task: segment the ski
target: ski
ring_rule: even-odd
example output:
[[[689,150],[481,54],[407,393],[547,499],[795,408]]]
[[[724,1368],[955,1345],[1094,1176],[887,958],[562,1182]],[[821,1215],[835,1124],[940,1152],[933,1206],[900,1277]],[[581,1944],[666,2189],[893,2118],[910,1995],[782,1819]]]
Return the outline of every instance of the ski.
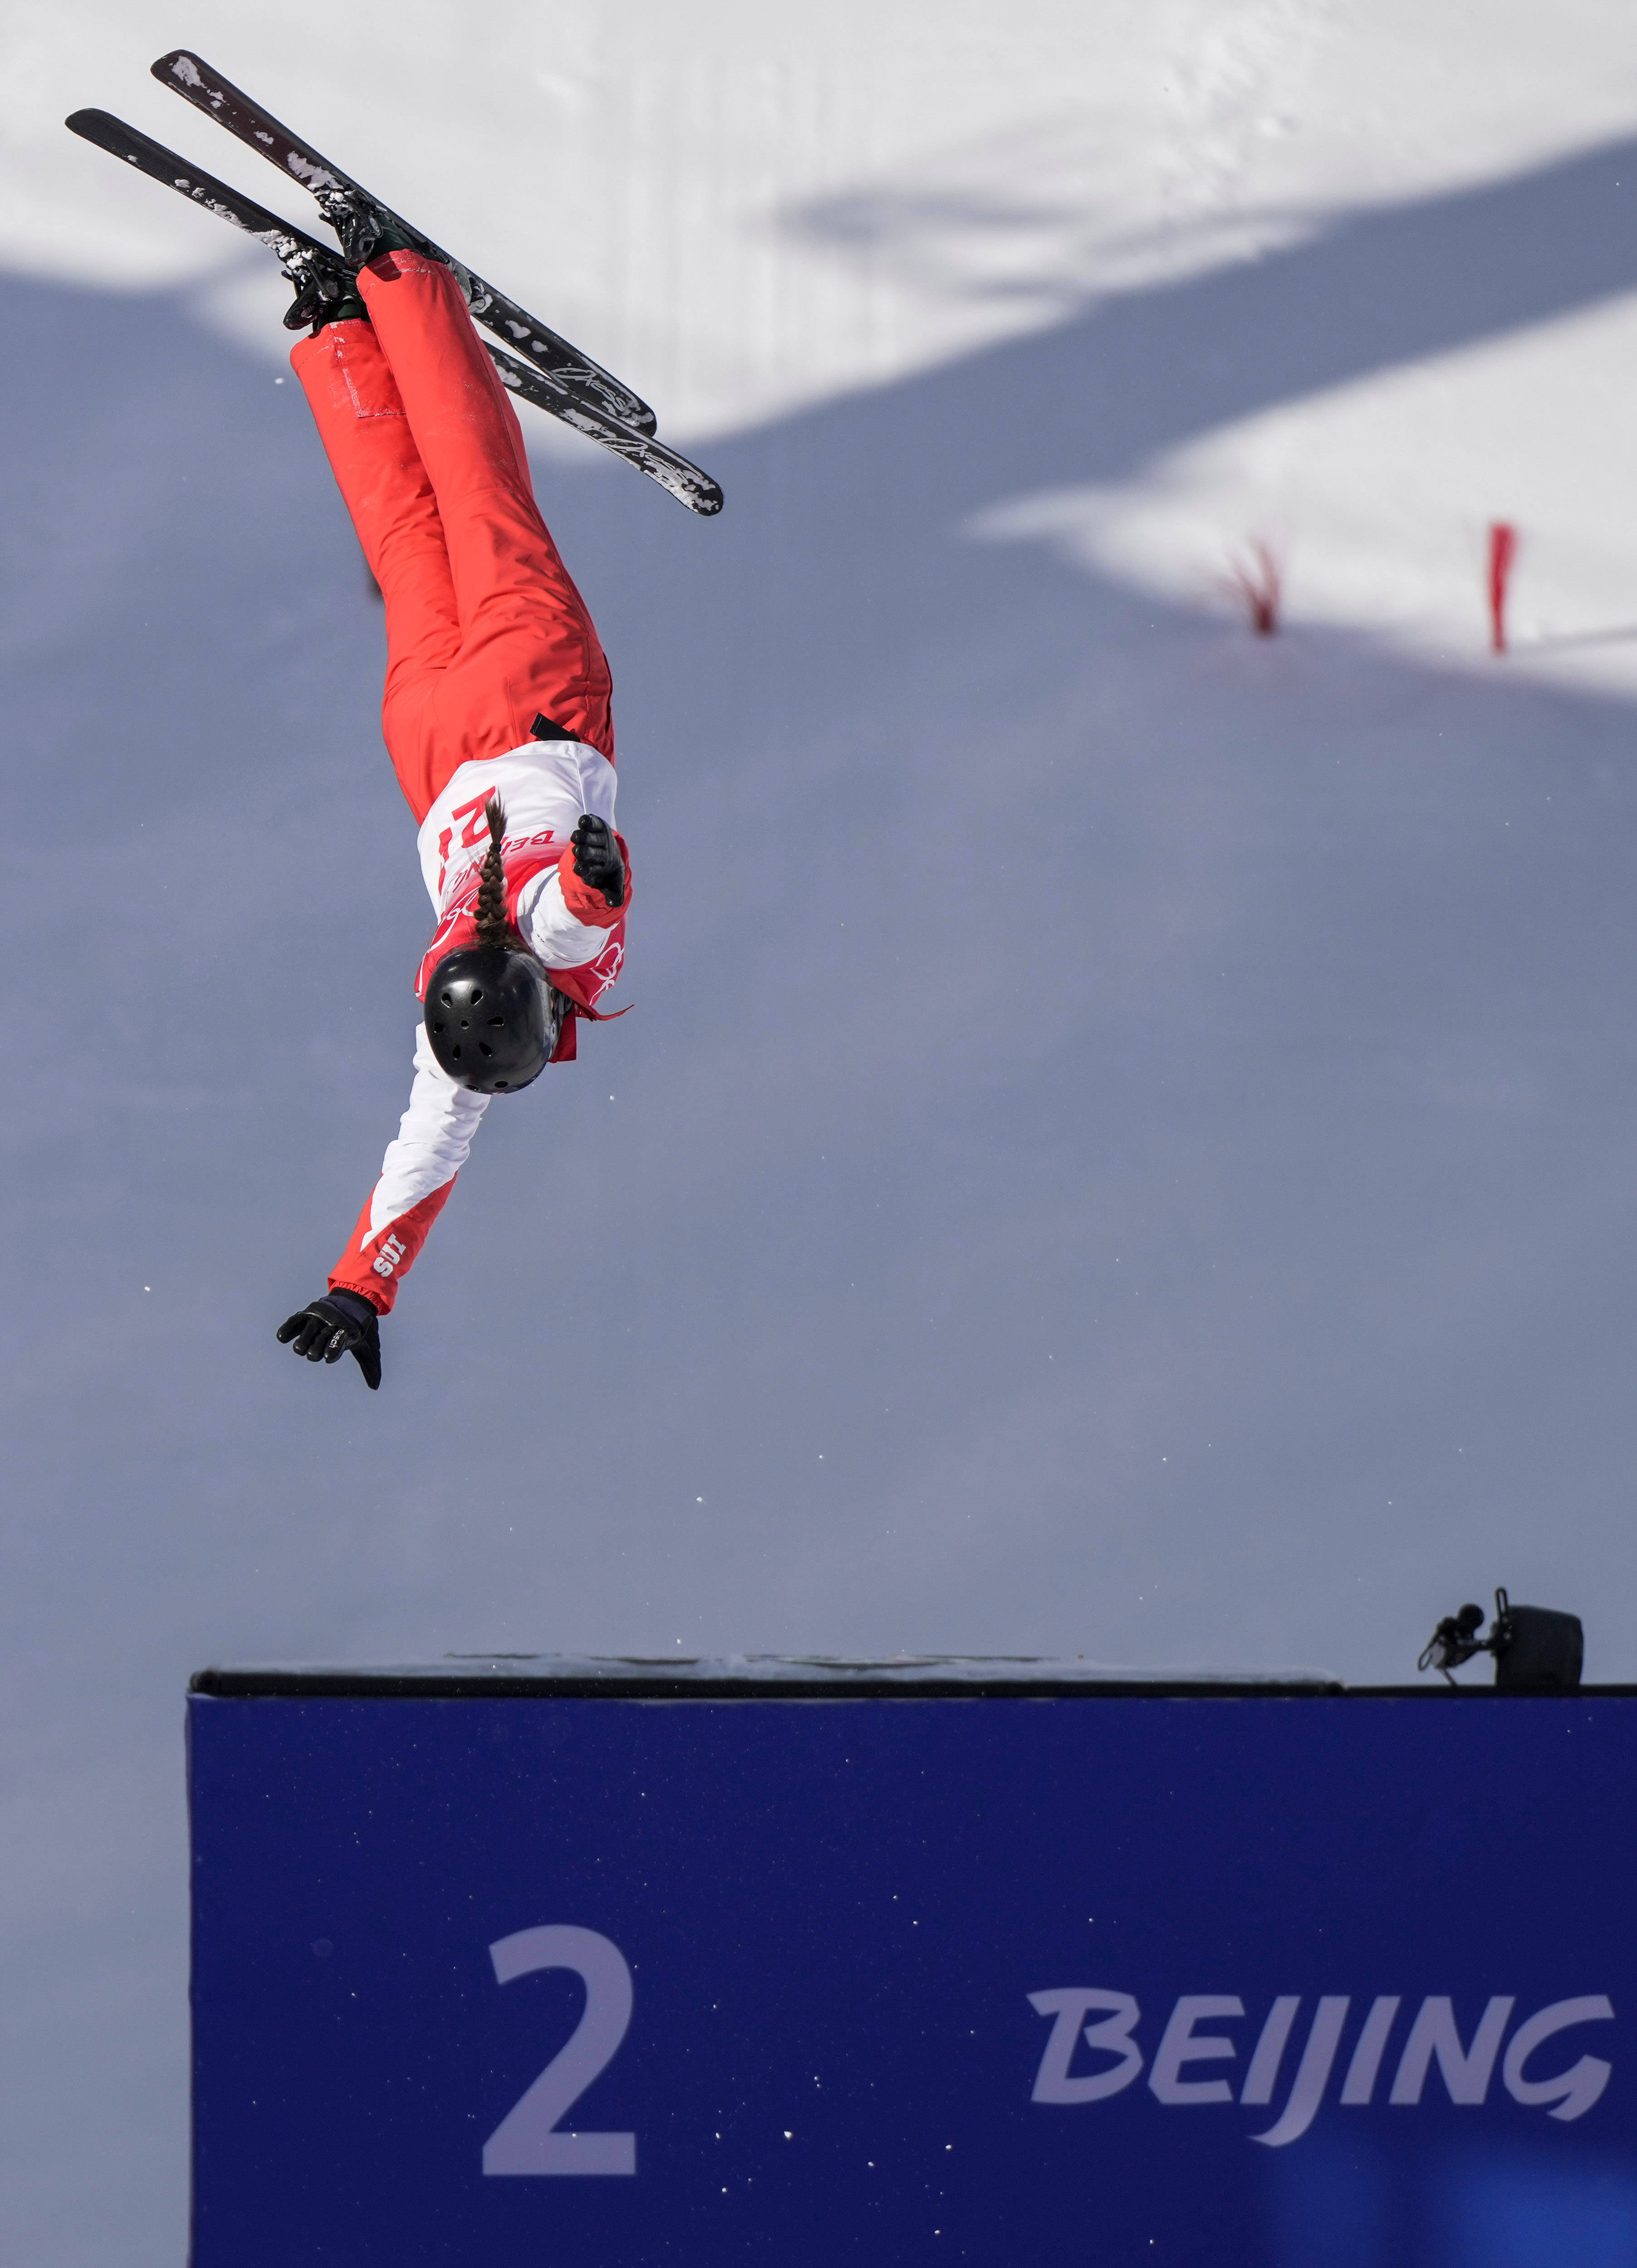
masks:
[[[70,131],[251,236],[271,250],[299,293],[286,321],[299,328],[351,288],[351,277],[340,254],[118,118],[96,108],[77,111],[65,122]],[[485,348],[507,388],[625,460],[699,516],[712,516],[722,509],[722,491],[708,475],[651,436],[609,414],[561,373],[541,370],[484,340]]]
[[[340,299],[350,288],[350,279],[338,254],[253,201],[113,115],[99,109],[88,108],[74,112],[65,122],[70,130],[156,181],[176,191],[264,244],[277,258],[281,269],[298,289],[297,307],[310,310],[299,320],[308,322],[321,303]]]
[[[723,494],[716,481],[649,433],[641,432],[608,416],[575,388],[563,384],[557,377],[515,358],[497,345],[484,342],[503,385],[627,461],[657,482],[683,505],[701,517],[713,516],[723,508]]]
[[[359,240],[360,222],[368,232],[371,215],[388,218],[415,240],[417,249],[448,264],[461,283],[473,316],[515,353],[525,355],[562,384],[575,389],[623,427],[652,434],[657,423],[653,410],[617,379],[451,255],[269,114],[190,50],[175,50],[151,64],[151,75],[254,150],[313,195],[355,265],[369,257],[368,240]]]

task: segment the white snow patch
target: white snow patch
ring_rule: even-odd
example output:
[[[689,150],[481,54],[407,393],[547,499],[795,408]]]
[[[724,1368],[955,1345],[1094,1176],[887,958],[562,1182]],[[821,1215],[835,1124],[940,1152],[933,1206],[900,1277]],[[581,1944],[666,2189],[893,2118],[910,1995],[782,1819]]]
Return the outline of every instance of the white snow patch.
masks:
[[[1285,620],[1354,627],[1419,657],[1491,668],[1486,579],[1487,529],[1497,519],[1515,524],[1522,538],[1508,608],[1508,670],[1637,696],[1637,426],[1630,410],[1630,371],[1637,365],[1637,294],[1581,316],[1356,382],[1238,422],[1169,453],[1128,484],[1075,487],[1019,498],[974,517],[968,533],[986,541],[1043,543],[1066,561],[1184,605],[1235,608],[1221,585],[1232,560],[1259,538],[1281,564]]]

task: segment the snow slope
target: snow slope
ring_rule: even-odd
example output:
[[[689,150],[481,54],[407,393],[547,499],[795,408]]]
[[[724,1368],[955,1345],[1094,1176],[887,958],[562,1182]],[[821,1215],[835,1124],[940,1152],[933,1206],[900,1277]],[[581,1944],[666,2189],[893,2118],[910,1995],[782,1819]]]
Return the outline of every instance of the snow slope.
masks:
[[[185,2174],[181,1689],[207,1658],[431,1656],[449,1649],[1055,1652],[1125,1662],[1319,1660],[1354,1678],[1403,1675],[1434,1616],[1491,1584],[1585,1613],[1591,1675],[1637,1675],[1631,1610],[1633,655],[1632,343],[1637,98],[1614,11],[1455,4],[844,5],[788,22],[726,4],[586,11],[200,8],[181,26],[142,4],[14,11],[4,25],[4,480],[7,963],[63,939],[92,999],[68,1072],[30,1053],[6,1100],[5,1829],[4,2250],[50,2267],[176,2258]],[[499,1108],[388,1329],[384,1392],[297,1368],[270,1333],[317,1285],[402,1107],[424,919],[409,821],[376,741],[380,623],[294,386],[279,382],[277,288],[223,231],[62,134],[64,110],[101,102],[267,195],[278,186],[144,76],[183,36],[640,385],[725,482],[729,511],[711,526],[537,422],[541,493],[616,664],[627,827],[643,873],[624,1020],[515,1108]],[[1214,587],[1233,548],[1263,532],[1287,550],[1288,634],[1253,643]],[[1522,522],[1515,655],[1484,653],[1478,553],[1491,517]]]

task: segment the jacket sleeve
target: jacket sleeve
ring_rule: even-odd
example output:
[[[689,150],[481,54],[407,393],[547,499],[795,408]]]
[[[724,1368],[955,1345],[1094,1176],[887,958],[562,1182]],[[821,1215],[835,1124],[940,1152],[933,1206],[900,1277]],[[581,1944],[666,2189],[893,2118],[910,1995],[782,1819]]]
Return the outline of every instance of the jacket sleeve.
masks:
[[[623,837],[616,836],[627,868],[627,888],[622,906],[613,909],[574,873],[571,852],[530,879],[516,896],[512,914],[520,932],[551,974],[553,983],[579,1007],[594,1015],[601,996],[617,980],[624,959],[626,919],[632,895],[629,851]],[[569,1044],[563,1051],[563,1060],[572,1057],[571,1024]]]
[[[409,1108],[402,1117],[398,1137],[387,1148],[380,1177],[328,1280],[330,1289],[342,1288],[363,1297],[383,1316],[392,1309],[399,1280],[411,1265],[447,1197],[490,1098],[457,1086],[435,1061],[424,1026],[417,1026],[414,1079]]]

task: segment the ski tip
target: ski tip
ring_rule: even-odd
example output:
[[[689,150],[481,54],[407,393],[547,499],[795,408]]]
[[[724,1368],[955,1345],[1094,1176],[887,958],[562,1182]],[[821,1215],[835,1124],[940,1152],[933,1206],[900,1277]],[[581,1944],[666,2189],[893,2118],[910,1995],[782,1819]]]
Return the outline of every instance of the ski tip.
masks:
[[[200,58],[185,48],[171,51],[157,59],[151,66],[151,74],[159,80],[195,89],[203,84],[204,70]]]
[[[88,107],[77,110],[69,115],[63,122],[68,129],[78,136],[104,148],[109,148],[114,139],[124,143],[129,141],[130,130],[110,114],[98,108]]]

